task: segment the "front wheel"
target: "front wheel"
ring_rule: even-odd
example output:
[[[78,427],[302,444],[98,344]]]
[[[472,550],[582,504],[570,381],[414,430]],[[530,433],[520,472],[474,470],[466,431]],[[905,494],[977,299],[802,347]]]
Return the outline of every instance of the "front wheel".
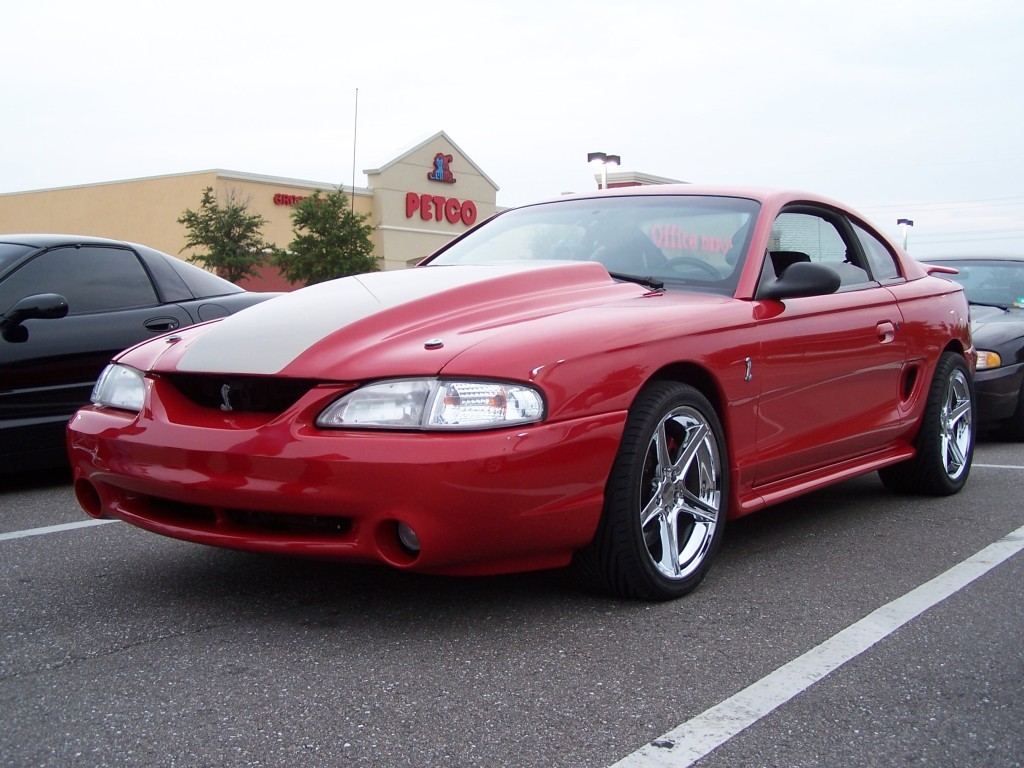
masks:
[[[643,391],[629,412],[620,448],[607,483],[604,510],[594,540],[574,558],[575,571],[589,584],[617,596],[653,600],[675,599],[691,591],[703,580],[719,547],[724,530],[728,496],[727,452],[722,427],[711,403],[695,388],[675,382],[656,382]]]
[[[969,368],[961,355],[947,351],[942,355],[930,388],[923,418],[915,441],[916,455],[911,459],[878,471],[886,487],[897,492],[933,495],[950,495],[958,492],[965,484],[970,471],[975,441],[974,390]]]

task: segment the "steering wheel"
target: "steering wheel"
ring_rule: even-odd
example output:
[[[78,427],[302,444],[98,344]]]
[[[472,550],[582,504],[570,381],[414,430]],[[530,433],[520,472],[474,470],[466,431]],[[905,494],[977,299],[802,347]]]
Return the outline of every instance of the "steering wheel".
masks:
[[[723,277],[716,268],[702,260],[694,257],[684,256],[669,259],[665,266],[670,270],[677,273],[696,269],[709,275],[715,280],[719,280]]]
[[[599,262],[611,271],[632,273],[640,270],[641,274],[655,274],[661,271],[664,267],[666,260],[661,250],[645,236],[640,235],[629,240],[610,245],[600,244],[591,255],[590,260]]]

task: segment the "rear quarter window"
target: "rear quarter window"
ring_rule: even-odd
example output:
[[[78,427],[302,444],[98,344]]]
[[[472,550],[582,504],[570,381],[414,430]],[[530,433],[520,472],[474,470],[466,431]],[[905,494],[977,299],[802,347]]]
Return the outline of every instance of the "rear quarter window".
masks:
[[[871,268],[874,278],[879,281],[892,280],[901,276],[895,257],[882,241],[859,225],[854,223],[854,228]]]
[[[242,288],[233,283],[188,262],[162,253],[148,247],[138,246],[139,254],[150,264],[161,263],[160,267],[150,267],[156,275],[158,269],[162,272],[166,270],[172,271],[192,295],[181,298],[206,298],[244,292]],[[163,288],[163,279],[158,277]]]

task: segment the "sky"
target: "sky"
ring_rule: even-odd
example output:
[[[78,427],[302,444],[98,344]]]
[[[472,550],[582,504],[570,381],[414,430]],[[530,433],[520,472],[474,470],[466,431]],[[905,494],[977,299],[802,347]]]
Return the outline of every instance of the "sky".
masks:
[[[819,193],[852,205],[918,257],[941,252],[1024,253],[1024,4],[1016,0],[858,0],[842,4],[831,0],[516,0],[415,0],[274,0],[31,1],[6,4],[1,13],[4,43],[0,51],[0,193],[219,169],[365,188],[365,170],[379,167],[443,130],[495,184],[500,207],[597,188],[587,153],[601,151],[623,158],[619,169],[695,183],[794,188]],[[915,222],[909,229],[896,226],[899,217]]]

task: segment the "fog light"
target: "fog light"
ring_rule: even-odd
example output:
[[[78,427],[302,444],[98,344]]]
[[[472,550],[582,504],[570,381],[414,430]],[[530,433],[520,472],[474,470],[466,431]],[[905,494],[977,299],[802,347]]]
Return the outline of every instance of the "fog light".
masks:
[[[399,522],[397,527],[398,533],[398,538],[400,543],[405,550],[411,554],[418,554],[420,551],[420,542],[417,535],[407,524]]]

